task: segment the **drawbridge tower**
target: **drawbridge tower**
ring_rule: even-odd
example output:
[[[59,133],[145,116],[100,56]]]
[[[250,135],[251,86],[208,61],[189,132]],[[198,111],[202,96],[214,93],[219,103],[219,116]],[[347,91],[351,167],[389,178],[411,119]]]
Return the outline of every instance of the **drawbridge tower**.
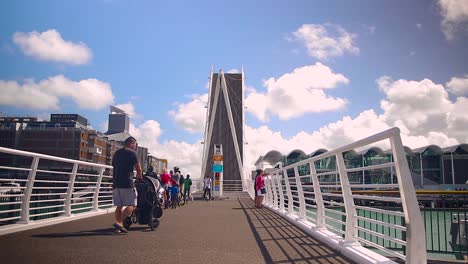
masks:
[[[201,175],[203,178],[207,176],[211,176],[214,184],[213,192],[215,196],[222,195],[223,191],[242,191],[243,170],[244,132],[244,71],[242,67],[242,73],[225,73],[221,69],[219,73],[215,73],[211,69],[209,85],[210,84],[206,123],[204,137],[204,147],[202,161]]]

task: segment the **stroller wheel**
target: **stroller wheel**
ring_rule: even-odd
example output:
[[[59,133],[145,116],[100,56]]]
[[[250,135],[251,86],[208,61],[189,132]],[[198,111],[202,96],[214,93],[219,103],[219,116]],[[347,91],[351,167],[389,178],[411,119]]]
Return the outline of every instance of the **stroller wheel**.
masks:
[[[132,225],[132,221],[130,217],[127,217],[124,221],[124,222],[123,224],[126,229],[130,229],[128,228]]]
[[[150,222],[149,226],[153,232],[158,226],[159,226],[160,222],[158,219],[152,219],[154,220]]]

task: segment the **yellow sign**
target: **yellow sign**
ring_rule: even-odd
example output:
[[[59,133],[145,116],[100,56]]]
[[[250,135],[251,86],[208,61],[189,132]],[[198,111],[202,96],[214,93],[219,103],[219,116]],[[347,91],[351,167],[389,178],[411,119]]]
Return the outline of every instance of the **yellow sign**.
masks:
[[[219,180],[215,180],[215,185],[218,186],[220,185],[220,181]]]
[[[223,156],[221,155],[213,155],[213,161],[223,161]]]

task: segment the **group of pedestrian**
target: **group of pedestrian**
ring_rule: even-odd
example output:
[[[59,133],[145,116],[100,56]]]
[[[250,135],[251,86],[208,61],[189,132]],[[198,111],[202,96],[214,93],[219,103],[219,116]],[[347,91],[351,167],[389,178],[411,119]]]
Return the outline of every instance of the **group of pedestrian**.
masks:
[[[124,142],[124,147],[116,151],[112,159],[113,173],[113,202],[116,207],[114,215],[115,221],[113,225],[116,229],[117,233],[128,233],[123,223],[127,217],[131,216],[137,205],[137,193],[134,182],[134,170],[136,170],[136,177],[135,181],[142,181],[143,177],[141,165],[138,160],[136,151],[138,146],[137,141],[134,137],[129,137]],[[177,201],[179,192],[183,194],[187,199],[190,199],[190,190],[192,183],[189,174],[185,178],[177,167],[176,167],[168,173],[167,169],[160,175],[156,174],[153,167],[149,166],[145,176],[156,178],[160,182],[161,186],[164,191],[163,195],[164,199],[165,209],[171,201],[174,205]]]
[[[165,208],[168,208],[171,204],[173,209],[178,202],[179,193],[186,199],[190,199],[190,192],[192,181],[188,173],[185,178],[177,167],[175,167],[174,170],[170,170],[169,173],[166,168],[160,176],[156,175],[157,179],[161,181],[161,185],[165,192],[164,199]]]

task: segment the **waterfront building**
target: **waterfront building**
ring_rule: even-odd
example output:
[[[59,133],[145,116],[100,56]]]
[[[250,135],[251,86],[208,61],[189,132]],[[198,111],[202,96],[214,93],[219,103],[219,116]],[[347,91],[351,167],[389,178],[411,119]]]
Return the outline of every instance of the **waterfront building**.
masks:
[[[416,189],[433,190],[466,190],[468,178],[468,144],[460,144],[443,148],[435,145],[431,145],[415,149],[404,147],[412,179]],[[372,147],[358,152],[352,151],[344,153],[344,160],[347,168],[357,168],[371,165],[375,165],[394,161],[390,151],[384,151],[377,147]],[[255,164],[256,168],[271,167],[284,167],[302,160],[319,155],[327,151],[326,149],[320,149],[308,154],[301,150],[295,149],[285,156],[276,150],[271,150],[264,155],[258,158]],[[390,169],[377,169],[373,170],[365,170],[349,173],[349,179],[351,183],[362,184],[379,184],[396,183],[395,173]],[[318,172],[332,171],[336,169],[336,162],[334,158],[320,160],[314,164]],[[299,175],[305,175],[310,173],[310,168],[306,165],[298,167]],[[337,178],[332,174],[330,174],[320,180],[333,182]],[[287,171],[289,177],[294,176],[294,171]]]

